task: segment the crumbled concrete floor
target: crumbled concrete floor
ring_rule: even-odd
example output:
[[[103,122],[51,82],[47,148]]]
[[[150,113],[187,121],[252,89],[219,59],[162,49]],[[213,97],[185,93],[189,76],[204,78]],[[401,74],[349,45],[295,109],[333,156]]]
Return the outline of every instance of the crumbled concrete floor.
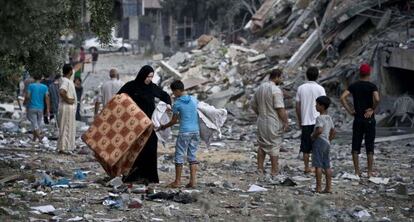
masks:
[[[200,147],[199,154],[200,161],[197,190],[189,190],[183,187],[179,190],[195,192],[198,199],[196,203],[184,204],[164,200],[158,201],[143,200],[143,208],[121,210],[104,206],[103,201],[114,189],[99,181],[105,180],[106,175],[91,153],[85,154],[64,155],[38,148],[16,148],[12,147],[2,148],[0,174],[2,178],[16,174],[20,175],[19,179],[2,185],[0,196],[0,220],[5,221],[40,221],[44,220],[65,221],[78,217],[85,221],[105,221],[104,219],[123,219],[123,221],[157,221],[157,218],[166,221],[174,220],[181,221],[333,221],[411,221],[414,216],[413,199],[414,184],[413,179],[414,156],[412,155],[413,141],[403,141],[379,144],[375,158],[375,168],[379,177],[390,178],[389,184],[384,185],[372,183],[366,177],[359,180],[347,180],[340,177],[345,172],[352,174],[352,163],[348,145],[334,145],[332,152],[332,162],[334,171],[333,194],[316,194],[312,192],[315,182],[314,176],[302,174],[302,163],[298,158],[298,140],[289,140],[286,147],[289,152],[282,152],[280,158],[281,174],[294,179],[298,186],[290,187],[277,185],[265,180],[260,182],[255,171],[256,165],[254,147],[250,142],[224,140],[225,147]],[[81,182],[87,185],[82,188],[54,188],[42,186],[33,187],[35,180],[41,178],[40,171],[48,171],[61,177],[52,177],[55,179],[64,177],[71,180],[77,168],[88,172],[86,179]],[[160,184],[149,185],[155,192],[172,190],[164,187],[174,179],[173,150],[173,143],[169,143],[166,148],[160,146],[158,161]],[[30,207],[52,205],[57,209],[52,215],[32,213]],[[255,193],[246,192],[253,183],[269,190]],[[407,189],[407,194],[396,194],[397,184],[403,184]],[[369,217],[359,218],[353,215],[364,210],[369,213]],[[125,192],[132,198],[142,199],[145,195],[129,192]],[[189,173],[186,167],[183,173],[183,185],[187,182]],[[365,169],[365,158],[361,157],[362,169]]]

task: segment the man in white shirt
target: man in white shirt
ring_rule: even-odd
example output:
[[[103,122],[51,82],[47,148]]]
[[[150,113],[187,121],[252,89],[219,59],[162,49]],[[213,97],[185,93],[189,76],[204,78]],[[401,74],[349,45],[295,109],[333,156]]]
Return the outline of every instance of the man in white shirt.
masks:
[[[99,97],[95,102],[95,115],[99,112],[100,104],[102,103],[104,107],[109,101],[120,89],[124,84],[125,83],[120,80],[119,79],[119,75],[116,69],[111,69],[109,74],[110,78],[110,80],[106,81],[101,87],[101,91]]]
[[[300,152],[303,152],[304,168],[304,173],[310,173],[311,169],[309,166],[309,158],[312,151],[312,144],[311,135],[314,129],[316,119],[319,115],[315,107],[316,103],[316,98],[326,95],[325,89],[316,82],[319,74],[319,70],[315,67],[308,67],[306,74],[308,81],[298,87],[296,98],[296,112],[299,126],[302,130],[301,139]]]

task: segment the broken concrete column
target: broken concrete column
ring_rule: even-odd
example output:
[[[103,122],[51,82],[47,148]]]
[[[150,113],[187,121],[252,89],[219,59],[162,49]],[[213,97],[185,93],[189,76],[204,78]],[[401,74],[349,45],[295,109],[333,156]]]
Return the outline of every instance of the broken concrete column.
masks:
[[[169,74],[177,78],[180,78],[181,80],[182,75],[175,69],[172,67],[167,63],[163,61],[160,61],[159,64],[161,67],[162,68]]]
[[[253,57],[249,57],[247,58],[248,62],[253,63],[261,60],[266,59],[266,55],[264,54],[260,54],[258,55]]]
[[[335,46],[339,46],[341,42],[345,40],[350,36],[361,26],[369,19],[367,17],[359,16],[357,16],[354,20],[337,34],[335,38],[334,43]]]
[[[294,4],[294,2],[287,0],[266,0],[255,14],[249,22],[249,26],[252,32],[255,33],[259,31],[264,28],[265,24],[275,19],[279,18],[282,13],[288,8],[292,5]]]
[[[297,12],[300,13],[300,14],[299,18],[297,18],[292,26],[290,26],[285,37],[289,39],[292,38],[299,36],[303,31],[307,30],[312,23],[313,23],[314,17],[317,17],[320,11],[325,9],[324,8],[325,4],[326,1],[312,1],[307,8],[303,11],[301,10]]]
[[[320,44],[317,30],[314,30],[312,33],[302,45],[288,61],[285,67],[287,69],[292,69],[296,68],[305,62],[308,57],[317,49]]]

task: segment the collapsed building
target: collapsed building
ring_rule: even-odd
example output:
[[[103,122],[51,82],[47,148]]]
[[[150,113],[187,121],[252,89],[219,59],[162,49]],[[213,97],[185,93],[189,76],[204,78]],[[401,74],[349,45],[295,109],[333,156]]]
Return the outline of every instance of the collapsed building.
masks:
[[[56,155],[56,129],[49,125],[49,142],[36,145],[31,144],[27,135],[28,124],[13,105],[3,106],[8,110],[3,112],[0,136],[1,166],[0,218],[5,220],[58,221],[169,221],[173,218],[179,221],[409,221],[414,215],[413,205],[414,187],[413,175],[414,161],[412,151],[414,134],[412,130],[414,61],[412,1],[354,0],[311,1],[307,0],[266,0],[246,27],[244,37],[239,37],[240,44],[228,43],[207,34],[198,39],[198,47],[192,50],[179,52],[166,59],[160,54],[152,56],[156,67],[154,80],[168,91],[170,81],[182,79],[187,90],[205,102],[228,111],[228,118],[222,129],[222,139],[215,138],[209,149],[202,144],[199,151],[200,159],[199,189],[174,192],[164,187],[165,181],[151,187],[140,184],[123,184],[119,177],[110,180],[82,141],[78,140],[76,154],[69,156]],[[297,88],[305,79],[304,72],[309,65],[317,66],[321,71],[319,81],[326,89],[333,102],[330,112],[338,129],[338,135],[332,148],[332,161],[334,168],[334,192],[331,196],[312,193],[313,175],[303,175],[302,164],[297,157],[300,133],[295,123],[294,98]],[[380,172],[375,179],[360,179],[351,174],[352,164],[349,153],[351,119],[339,105],[338,98],[341,92],[358,77],[356,73],[361,62],[369,62],[374,68],[372,79],[380,88],[382,100],[377,117],[383,126],[399,126],[379,129],[378,134],[375,164]],[[284,135],[283,144],[287,151],[281,153],[281,181],[257,181],[255,171],[255,116],[248,105],[255,90],[266,77],[267,71],[280,67],[284,72],[284,82],[282,86],[289,115],[291,130]],[[137,56],[101,55],[100,60],[108,63],[116,58],[121,76],[131,79],[136,77]],[[159,171],[162,179],[168,181],[173,175],[173,143],[159,146]],[[93,120],[94,89],[98,88],[100,75],[91,75],[84,84],[91,84],[82,102],[85,122]],[[88,129],[87,124],[78,122],[77,136]],[[100,64],[101,73],[109,73],[110,65]]]

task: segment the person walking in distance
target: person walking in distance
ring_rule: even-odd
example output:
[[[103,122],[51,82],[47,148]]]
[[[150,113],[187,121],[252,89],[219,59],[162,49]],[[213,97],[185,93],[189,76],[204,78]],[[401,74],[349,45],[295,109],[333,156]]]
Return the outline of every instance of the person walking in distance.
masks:
[[[102,84],[100,91],[100,95],[98,97],[95,102],[95,115],[97,115],[99,111],[100,108],[100,104],[103,104],[104,107],[109,101],[121,88],[124,84],[121,80],[117,79],[119,75],[116,69],[111,69],[109,73],[110,80],[108,80]]]
[[[54,79],[54,80],[49,86],[49,91],[51,104],[50,115],[50,119],[54,119],[56,120],[58,115],[59,101],[60,99],[59,90],[61,83],[60,84],[61,76],[60,74],[57,74]]]
[[[33,77],[35,82],[29,84],[25,97],[24,104],[27,105],[27,117],[31,123],[33,136],[33,141],[35,142],[38,140],[40,143],[42,141],[41,128],[43,124],[43,114],[45,109],[48,117],[50,110],[50,102],[48,90],[47,86],[41,83],[40,83],[42,75],[38,74],[34,74]]]
[[[94,48],[93,48],[91,53],[92,61],[92,73],[94,73],[97,71],[95,70],[98,59],[99,54],[98,53],[96,49]]]

